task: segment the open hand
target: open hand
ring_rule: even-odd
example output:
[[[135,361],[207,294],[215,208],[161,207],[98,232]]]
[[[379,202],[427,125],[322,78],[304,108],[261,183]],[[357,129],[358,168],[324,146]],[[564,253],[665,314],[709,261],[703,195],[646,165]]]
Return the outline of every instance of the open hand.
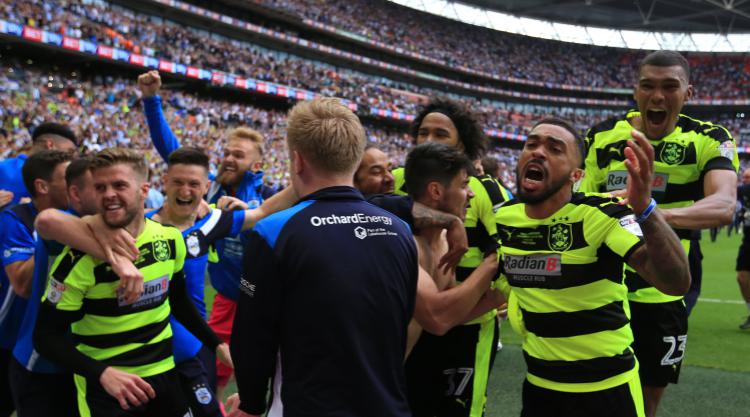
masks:
[[[644,134],[634,129],[631,133],[633,140],[628,141],[628,145],[624,150],[624,154],[626,158],[625,165],[628,171],[627,192],[628,202],[636,215],[641,214],[648,206],[651,200],[651,189],[653,181],[654,149]]]
[[[106,392],[117,400],[123,410],[127,410],[132,406],[139,406],[146,403],[151,399],[155,398],[156,394],[153,388],[145,381],[136,375],[124,372],[108,366],[100,376],[99,380]]]

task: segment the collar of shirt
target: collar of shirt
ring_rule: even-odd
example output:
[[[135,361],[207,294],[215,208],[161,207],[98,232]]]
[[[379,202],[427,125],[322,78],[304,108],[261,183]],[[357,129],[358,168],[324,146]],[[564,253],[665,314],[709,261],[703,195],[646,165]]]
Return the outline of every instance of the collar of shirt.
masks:
[[[363,195],[355,188],[347,186],[334,186],[321,189],[310,194],[300,199],[300,201],[315,200],[357,200],[364,201]]]

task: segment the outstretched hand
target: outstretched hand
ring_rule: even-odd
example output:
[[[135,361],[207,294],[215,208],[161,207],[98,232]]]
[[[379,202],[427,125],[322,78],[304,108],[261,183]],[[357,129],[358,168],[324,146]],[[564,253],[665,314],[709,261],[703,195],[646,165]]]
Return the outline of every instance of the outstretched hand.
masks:
[[[628,203],[632,208],[635,214],[639,215],[647,208],[651,200],[651,189],[653,181],[653,169],[655,154],[653,147],[643,133],[636,130],[632,130],[631,135],[633,139],[628,141],[624,153],[626,159],[624,163],[628,171],[627,191]]]

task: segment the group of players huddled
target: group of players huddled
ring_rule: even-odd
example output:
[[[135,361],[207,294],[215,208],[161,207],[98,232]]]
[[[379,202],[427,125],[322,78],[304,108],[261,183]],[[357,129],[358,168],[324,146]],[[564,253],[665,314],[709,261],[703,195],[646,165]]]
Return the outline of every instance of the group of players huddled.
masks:
[[[402,168],[391,169],[388,154],[368,144],[357,116],[333,98],[298,103],[289,113],[287,132],[291,186],[274,195],[263,184],[263,137],[250,128],[235,128],[225,140],[219,171],[214,175],[204,150],[180,146],[162,112],[157,71],[138,77],[151,139],[169,166],[163,178],[164,204],[152,211],[143,209],[150,190],[143,156],[127,148],[110,148],[85,157],[77,154],[78,139],[69,126],[46,122],[35,129],[30,153],[0,162],[0,196],[12,200],[0,213],[0,373],[0,417],[93,416],[309,416],[480,417],[485,413],[487,384],[498,343],[498,315],[501,310],[521,338],[528,372],[523,386],[523,416],[654,416],[667,384],[677,383],[687,343],[688,290],[701,284],[699,230],[730,223],[735,210],[738,158],[734,141],[725,128],[680,114],[693,93],[688,62],[677,52],[657,51],[642,59],[633,92],[638,109],[591,128],[584,137],[562,118],[541,119],[529,133],[516,167],[517,189],[510,191],[479,163],[488,144],[472,111],[449,99],[433,98],[416,117],[411,131],[415,144]],[[206,273],[216,293],[209,318],[205,301]],[[223,404],[224,389],[234,372],[238,391]]]

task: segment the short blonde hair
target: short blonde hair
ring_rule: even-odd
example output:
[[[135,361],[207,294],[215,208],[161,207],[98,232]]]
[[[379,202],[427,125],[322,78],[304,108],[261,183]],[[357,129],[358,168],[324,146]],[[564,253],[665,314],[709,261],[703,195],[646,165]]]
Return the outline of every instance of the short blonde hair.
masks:
[[[264,139],[261,133],[253,129],[244,127],[239,127],[232,130],[228,132],[228,140],[232,140],[237,139],[247,140],[255,144],[259,154],[262,157],[264,153]]]
[[[98,169],[110,167],[119,164],[129,164],[135,172],[139,175],[144,182],[148,176],[148,167],[142,154],[134,150],[126,148],[107,148],[95,154],[90,163],[90,168],[92,172]]]
[[[364,130],[357,116],[337,99],[331,98],[323,98],[310,101],[300,102],[291,109],[287,123],[287,140],[290,151],[296,151],[307,158],[315,167],[331,173],[350,173],[356,169],[363,155],[366,142]]]

